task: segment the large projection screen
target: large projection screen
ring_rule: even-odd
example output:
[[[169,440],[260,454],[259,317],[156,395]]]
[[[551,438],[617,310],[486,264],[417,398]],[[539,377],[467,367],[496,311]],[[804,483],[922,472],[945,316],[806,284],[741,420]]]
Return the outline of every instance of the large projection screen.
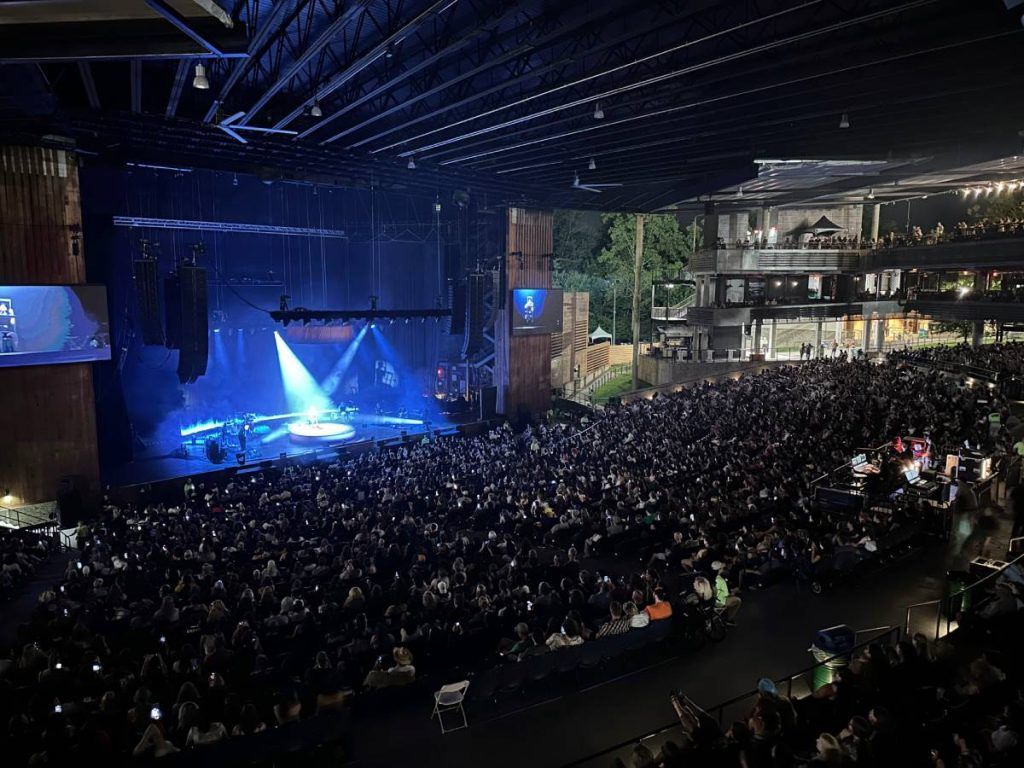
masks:
[[[111,360],[109,319],[106,287],[94,285],[0,285],[0,367],[7,367]]]
[[[551,333],[562,332],[563,293],[562,289],[530,288],[517,288],[512,290],[512,335]]]

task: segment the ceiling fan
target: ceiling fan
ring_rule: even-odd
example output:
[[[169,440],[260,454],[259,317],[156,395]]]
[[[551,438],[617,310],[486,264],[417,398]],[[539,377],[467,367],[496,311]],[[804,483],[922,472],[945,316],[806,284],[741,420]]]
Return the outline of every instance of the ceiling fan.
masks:
[[[623,185],[619,183],[591,184],[585,184],[581,183],[578,173],[574,171],[574,177],[572,186],[574,189],[578,189],[596,193],[600,193],[604,190],[601,188],[614,187],[619,187]]]

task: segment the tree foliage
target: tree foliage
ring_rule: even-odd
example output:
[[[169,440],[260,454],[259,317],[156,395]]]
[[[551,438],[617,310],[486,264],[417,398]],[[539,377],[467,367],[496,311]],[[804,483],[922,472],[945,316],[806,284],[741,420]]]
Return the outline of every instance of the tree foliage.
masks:
[[[988,199],[983,198],[967,208],[968,215],[977,218],[1024,218],[1024,192],[1019,191],[1011,194],[1004,194]]]
[[[597,214],[559,210],[554,216],[554,285],[570,291],[584,291],[590,293],[590,330],[599,326],[612,331],[614,306],[616,337],[621,342],[631,341],[631,323],[636,216],[632,214]],[[670,214],[646,214],[641,282],[641,339],[650,338],[651,280],[677,278],[689,262],[695,233],[691,228],[681,228],[676,217]],[[679,304],[691,289],[680,287],[673,289],[659,289],[658,303]],[[702,247],[699,227],[696,233],[697,248]]]

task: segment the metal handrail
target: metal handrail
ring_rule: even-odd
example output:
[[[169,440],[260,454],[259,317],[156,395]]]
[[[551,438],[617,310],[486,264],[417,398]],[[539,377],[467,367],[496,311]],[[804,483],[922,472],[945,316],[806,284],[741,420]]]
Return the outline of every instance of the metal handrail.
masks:
[[[944,601],[940,598],[907,606],[906,611],[904,634],[910,636],[911,615],[913,610],[929,606],[937,606],[936,619],[935,640],[939,640],[940,625],[941,627],[942,608],[941,603]]]
[[[930,606],[937,606],[936,619],[935,640],[939,639],[943,613],[946,618],[946,634],[950,634],[953,616],[952,611],[953,601],[970,592],[992,579],[999,577],[1009,568],[1024,560],[1024,552],[996,570],[984,576],[954,593],[944,597],[907,606],[906,608],[904,632],[909,635],[911,615],[914,610]]]
[[[876,641],[881,637],[894,634],[896,643],[900,640],[902,629],[898,626],[890,626],[885,633],[862,643],[856,644],[846,652],[835,654],[795,673],[775,681],[777,688],[785,684],[787,688],[787,696],[792,696],[792,682],[796,679],[813,672],[819,667],[841,658],[847,658],[865,646]],[[656,728],[640,736],[631,738],[600,751],[564,764],[562,768],[575,768],[617,751],[655,737],[668,731],[680,728],[680,723],[678,719]],[[716,721],[721,727],[725,709],[743,700],[758,695],[758,689],[753,689],[703,711],[710,716],[713,711],[717,713]],[[869,632],[875,630],[861,630],[861,632]]]
[[[998,569],[986,575],[955,593],[946,598],[946,628],[949,635],[952,617],[952,606],[955,599],[973,590],[991,579],[1001,576],[1009,568],[1024,560],[1024,554],[1021,554]]]
[[[857,630],[854,632],[855,646],[859,644],[858,638],[863,635],[877,632],[878,633],[884,633],[893,629],[894,625],[886,625],[882,626]]]

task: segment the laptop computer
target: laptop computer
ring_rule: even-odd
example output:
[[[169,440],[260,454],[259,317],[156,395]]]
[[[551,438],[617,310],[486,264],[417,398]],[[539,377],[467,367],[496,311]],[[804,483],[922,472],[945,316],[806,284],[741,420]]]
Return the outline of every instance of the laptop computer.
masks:
[[[913,488],[924,491],[929,491],[933,490],[937,487],[936,483],[921,478],[919,470],[916,467],[903,472],[904,476],[908,484]]]

